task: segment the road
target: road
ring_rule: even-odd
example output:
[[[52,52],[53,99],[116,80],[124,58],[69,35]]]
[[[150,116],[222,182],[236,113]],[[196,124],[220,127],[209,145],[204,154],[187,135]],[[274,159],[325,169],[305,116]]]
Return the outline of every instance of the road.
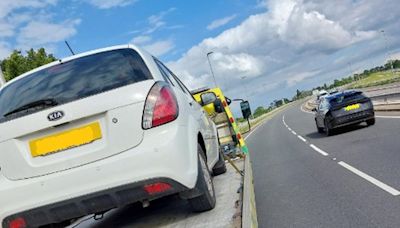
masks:
[[[187,201],[181,199],[176,195],[159,199],[151,202],[149,207],[145,208],[139,203],[129,205],[125,207],[112,210],[105,213],[103,218],[98,220],[93,219],[93,215],[82,218],[67,228],[90,228],[129,227],[151,228],[155,227],[174,228],[184,228],[188,227],[192,228],[215,227],[240,227],[241,222],[240,215],[240,210],[238,202],[240,195],[238,191],[240,187],[242,178],[230,165],[227,165],[227,173],[214,177],[214,183],[217,200],[216,206],[213,210],[201,213],[192,213]],[[241,170],[243,167],[243,160],[236,160],[235,163]]]
[[[375,126],[367,127],[363,125],[346,128],[329,137],[316,133],[313,115],[300,110],[300,105],[293,105],[253,131],[246,140],[252,156],[258,219],[259,227],[364,227],[400,227],[400,118],[377,118]]]

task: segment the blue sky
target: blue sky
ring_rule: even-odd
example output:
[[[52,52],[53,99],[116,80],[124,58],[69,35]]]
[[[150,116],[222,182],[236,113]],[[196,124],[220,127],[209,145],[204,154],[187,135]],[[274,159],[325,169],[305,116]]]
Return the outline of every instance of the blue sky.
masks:
[[[64,57],[70,55],[63,41],[68,40],[76,53],[108,46],[126,43],[134,43],[144,48],[161,59],[192,89],[204,86],[213,86],[206,55],[210,51],[215,52],[210,57],[218,83],[231,98],[248,98],[254,107],[261,105],[267,106],[274,99],[293,96],[297,89],[308,89],[374,66],[383,64],[387,59],[400,57],[400,7],[397,0],[335,0],[211,0],[195,1],[161,0],[0,0],[0,58],[4,58],[14,49],[25,50],[31,48],[44,47],[58,57]]]

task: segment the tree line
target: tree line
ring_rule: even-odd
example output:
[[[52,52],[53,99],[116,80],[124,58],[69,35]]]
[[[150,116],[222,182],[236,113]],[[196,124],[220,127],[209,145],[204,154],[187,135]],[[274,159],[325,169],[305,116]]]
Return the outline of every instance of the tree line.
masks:
[[[18,50],[14,50],[10,55],[10,56],[0,62],[0,65],[3,72],[4,78],[5,76],[6,81],[12,80],[12,79],[17,77],[22,74],[36,68],[54,61],[57,59],[51,54],[48,54],[44,48],[40,48],[36,50],[32,49],[28,50],[25,54]]]
[[[354,74],[348,77],[345,77],[341,79],[335,79],[332,84],[327,85],[325,82],[324,85],[313,88],[310,90],[305,90],[303,91],[297,90],[295,95],[292,100],[297,100],[312,95],[312,91],[317,90],[328,90],[332,89],[351,83],[365,78],[369,76],[373,73],[374,73],[395,69],[400,69],[400,60],[390,60],[382,66],[377,66],[373,68],[366,70],[359,74]]]

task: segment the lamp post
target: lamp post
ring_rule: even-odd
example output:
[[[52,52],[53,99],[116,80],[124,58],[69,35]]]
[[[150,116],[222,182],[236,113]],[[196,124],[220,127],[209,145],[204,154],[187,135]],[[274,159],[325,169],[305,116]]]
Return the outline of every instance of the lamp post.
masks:
[[[215,77],[213,69],[210,61],[209,56],[215,52],[210,51],[212,52],[209,52],[207,53],[207,57],[211,73],[212,76],[214,81],[215,87],[217,87],[217,83]]]

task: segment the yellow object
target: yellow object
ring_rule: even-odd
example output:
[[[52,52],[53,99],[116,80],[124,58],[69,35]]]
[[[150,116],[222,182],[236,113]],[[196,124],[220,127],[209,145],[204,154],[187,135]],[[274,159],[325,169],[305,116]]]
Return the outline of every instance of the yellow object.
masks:
[[[66,131],[62,132],[56,134],[33,140],[29,144],[31,153],[33,157],[42,156],[76,147],[93,142],[94,141],[102,138],[101,130],[99,122],[95,122],[88,125]]]
[[[248,153],[248,149],[236,123],[235,119],[228,105],[224,95],[222,91],[219,87],[217,87],[210,89],[206,89],[202,91],[196,93],[192,95],[198,103],[202,105],[201,96],[202,94],[211,92],[215,94],[217,98],[221,100],[225,113],[227,114],[228,120],[231,124],[234,131],[239,142],[239,145],[244,153],[246,154]],[[210,116],[214,115],[215,111],[215,108],[213,103],[205,105],[204,104],[203,108]]]
[[[350,105],[346,107],[345,108],[346,111],[349,111],[354,110],[360,108],[360,104],[353,104],[355,105]]]

